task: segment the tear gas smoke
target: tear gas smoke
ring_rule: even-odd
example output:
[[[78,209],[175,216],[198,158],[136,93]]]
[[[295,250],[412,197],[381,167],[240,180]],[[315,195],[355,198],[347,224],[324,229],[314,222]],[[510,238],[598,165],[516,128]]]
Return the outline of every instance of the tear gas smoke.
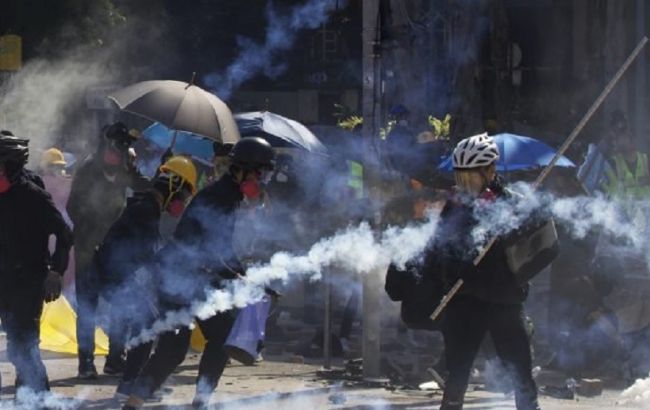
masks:
[[[204,300],[194,302],[190,308],[168,312],[148,329],[129,340],[129,346],[154,339],[157,334],[191,324],[195,317],[207,318],[217,313],[259,301],[264,296],[263,287],[275,281],[287,283],[300,278],[320,280],[324,268],[333,267],[358,275],[366,274],[393,263],[402,268],[407,261],[420,257],[435,234],[438,218],[437,214],[431,213],[424,224],[401,227],[391,227],[376,235],[368,224],[364,223],[346,229],[317,242],[303,254],[278,252],[271,256],[268,263],[252,265],[247,271],[245,280],[232,282],[226,288],[208,291]],[[477,249],[493,234],[506,234],[519,228],[529,219],[538,215],[551,216],[574,237],[581,238],[591,231],[598,230],[604,234],[624,240],[632,251],[642,251],[646,243],[643,233],[633,222],[626,218],[619,203],[600,197],[557,198],[550,193],[534,192],[528,184],[514,184],[514,189],[520,193],[508,200],[500,200],[488,207],[478,208],[476,215],[479,222],[473,233]],[[182,291],[184,285],[179,281],[177,288]],[[280,225],[273,229],[285,229]]]
[[[626,207],[618,201],[606,199],[601,193],[591,197],[584,196],[559,198],[550,193],[534,191],[531,185],[524,183],[515,183],[511,187],[515,195],[510,199],[497,201],[489,206],[479,207],[476,211],[476,217],[480,222],[472,233],[477,248],[490,239],[491,235],[503,235],[517,230],[532,218],[553,216],[557,223],[567,230],[574,238],[581,239],[591,232],[598,231],[606,235],[627,241],[630,247],[640,251],[646,244],[646,238],[642,227],[626,215]],[[635,201],[633,207],[640,209],[647,209],[649,205],[642,201]]]
[[[241,50],[239,56],[221,73],[210,74],[204,77],[204,83],[223,99],[228,99],[234,91],[242,84],[260,73],[270,78],[275,78],[283,73],[288,66],[284,63],[276,63],[280,54],[288,50],[294,45],[298,32],[303,29],[314,29],[328,21],[330,13],[339,7],[343,7],[345,2],[340,2],[336,0],[309,0],[305,4],[294,7],[286,13],[279,12],[275,7],[273,1],[267,2],[266,13],[267,21],[266,37],[264,43],[258,43],[248,38],[238,36],[237,43]]]
[[[0,402],[0,410],[30,409],[43,408],[58,410],[71,410],[81,408],[84,400],[89,390],[81,392],[76,398],[69,398],[50,392],[35,393],[32,389],[25,387],[20,387],[16,393],[16,402]]]
[[[237,403],[220,402],[218,407],[227,410],[261,410],[276,407],[288,410],[316,409],[329,408],[333,406],[348,406],[348,400],[359,403],[363,403],[362,408],[370,410],[382,410],[391,408],[390,403],[383,399],[374,396],[352,393],[346,394],[337,389],[333,389],[326,393],[321,394],[317,392],[305,394],[275,393],[265,394],[258,398],[242,400]]]
[[[650,405],[650,377],[643,379],[637,379],[633,385],[624,390],[621,394],[621,399],[619,403],[623,405],[631,404],[635,404],[641,407],[646,408]]]
[[[0,88],[0,128],[10,129],[17,135],[30,138],[32,148],[42,149],[52,146],[58,139],[67,120],[80,117],[73,112],[81,107],[85,108],[85,92],[89,87],[112,82],[112,78],[102,61],[89,61],[70,57],[57,60],[36,59],[29,62]],[[75,128],[79,135],[83,135],[80,124]]]
[[[194,303],[190,308],[166,313],[164,317],[153,324],[150,329],[144,331],[129,341],[129,346],[152,340],[160,333],[191,324],[195,317],[208,318],[216,313],[259,301],[264,295],[263,287],[277,280],[285,282],[298,278],[320,279],[324,268],[334,266],[357,275],[367,274],[390,263],[394,263],[399,267],[422,253],[433,236],[437,223],[437,214],[431,213],[425,224],[408,226],[404,228],[389,228],[376,237],[370,226],[366,223],[351,227],[331,237],[320,240],[304,255],[296,255],[285,252],[279,252],[272,256],[268,264],[256,264],[246,271],[246,280],[231,282],[226,288],[208,291],[206,300]]]

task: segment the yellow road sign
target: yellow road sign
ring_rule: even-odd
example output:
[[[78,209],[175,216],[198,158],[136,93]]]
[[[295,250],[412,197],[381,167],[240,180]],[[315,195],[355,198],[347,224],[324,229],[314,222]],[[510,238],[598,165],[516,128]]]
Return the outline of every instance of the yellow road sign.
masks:
[[[15,71],[20,69],[22,64],[22,39],[19,35],[8,35],[0,36],[0,70],[4,70]]]

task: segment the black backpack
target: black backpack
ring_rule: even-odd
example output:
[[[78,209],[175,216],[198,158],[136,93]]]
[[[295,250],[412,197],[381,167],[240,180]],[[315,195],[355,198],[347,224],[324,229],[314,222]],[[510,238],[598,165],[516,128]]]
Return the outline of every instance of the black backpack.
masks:
[[[391,263],[386,275],[385,290],[392,301],[401,301],[401,318],[407,327],[414,329],[435,330],[440,329],[440,319],[433,321],[429,318],[437,306],[444,294],[444,287],[442,281],[438,280],[432,272],[427,272],[425,267],[408,264],[401,270]]]

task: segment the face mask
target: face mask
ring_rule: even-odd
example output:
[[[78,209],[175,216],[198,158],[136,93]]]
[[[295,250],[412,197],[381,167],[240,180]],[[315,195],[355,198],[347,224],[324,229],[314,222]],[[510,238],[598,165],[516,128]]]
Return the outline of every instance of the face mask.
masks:
[[[243,181],[240,185],[240,192],[248,199],[258,199],[261,194],[261,189],[258,180],[253,178],[254,179],[247,179]]]
[[[112,166],[117,166],[121,165],[122,161],[122,157],[121,153],[111,148],[108,148],[104,150],[104,152],[103,159],[105,164]]]
[[[185,208],[185,202],[179,199],[175,199],[171,201],[167,207],[167,210],[170,215],[175,218],[179,218],[182,214]]]
[[[8,178],[4,175],[3,175],[1,176],[0,177],[0,194],[7,192],[10,189],[11,185],[11,184]]]
[[[497,196],[490,188],[486,189],[481,193],[479,197],[479,201],[483,204],[487,204],[496,201],[497,197]]]

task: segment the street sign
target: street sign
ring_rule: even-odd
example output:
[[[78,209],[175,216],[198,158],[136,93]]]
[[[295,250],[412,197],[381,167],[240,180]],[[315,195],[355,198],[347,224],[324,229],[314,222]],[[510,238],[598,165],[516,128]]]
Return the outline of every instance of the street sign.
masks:
[[[7,71],[16,71],[20,69],[22,65],[22,37],[11,34],[9,35],[0,36],[0,70]]]

